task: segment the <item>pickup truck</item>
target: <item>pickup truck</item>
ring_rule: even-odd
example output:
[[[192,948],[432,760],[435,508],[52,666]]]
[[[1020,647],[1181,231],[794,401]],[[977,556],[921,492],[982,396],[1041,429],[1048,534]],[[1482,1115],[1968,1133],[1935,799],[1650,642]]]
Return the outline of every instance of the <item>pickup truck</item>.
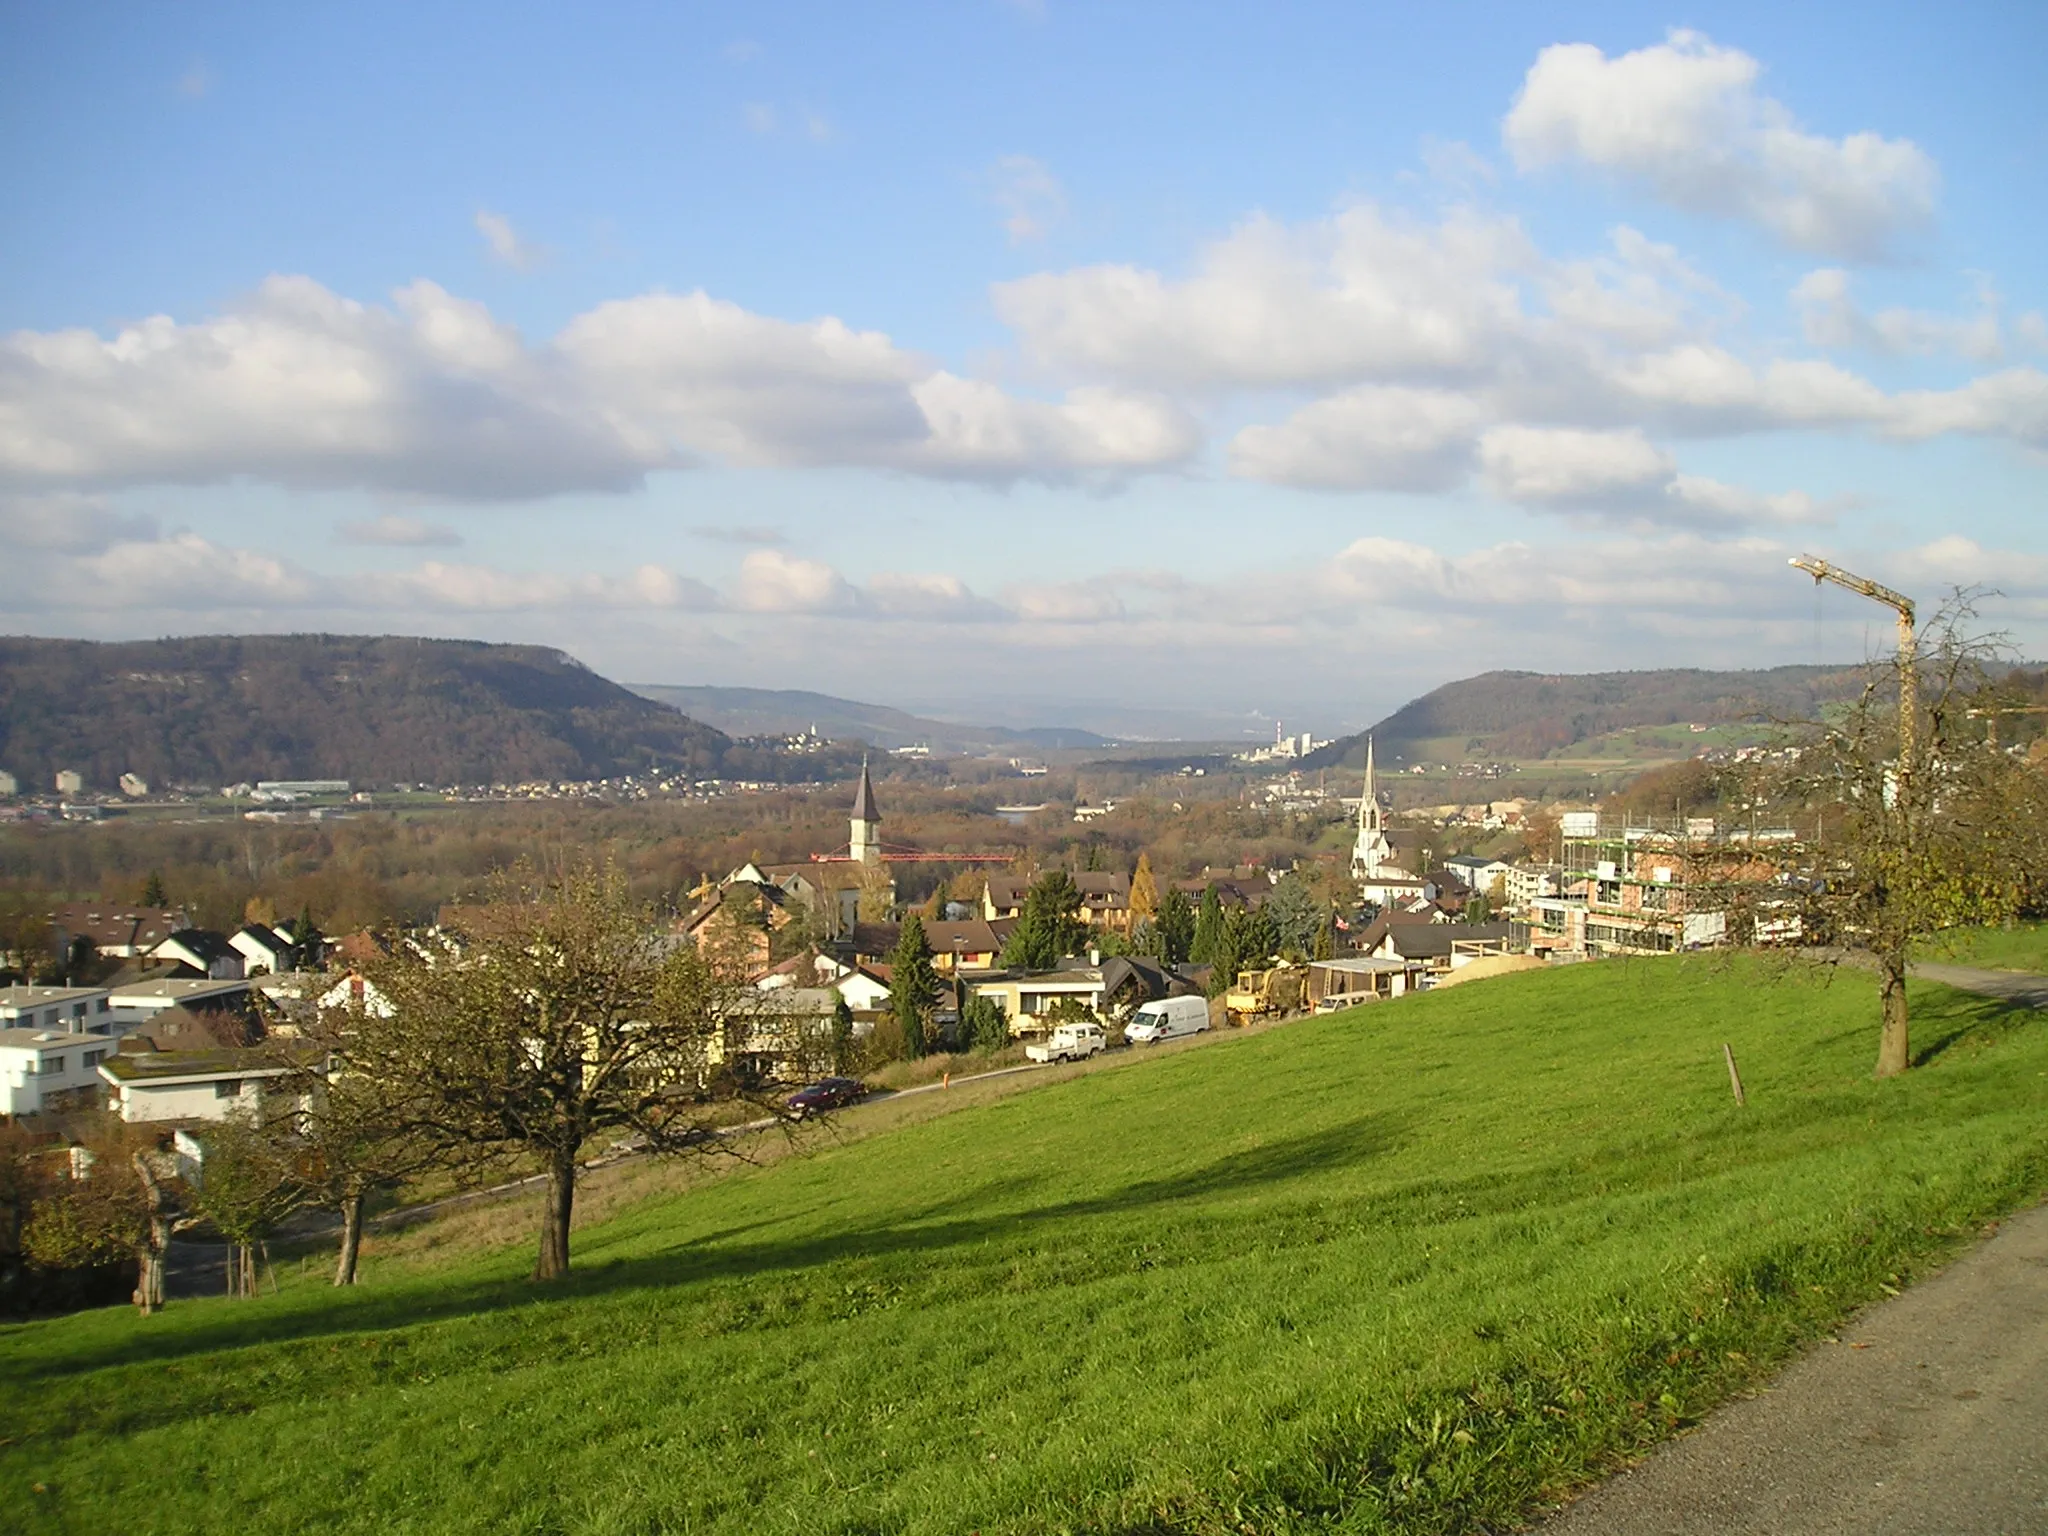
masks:
[[[1035,1062],[1050,1062],[1084,1059],[1106,1048],[1107,1041],[1103,1026],[1085,1022],[1058,1025],[1045,1040],[1027,1045],[1025,1053],[1028,1059]]]

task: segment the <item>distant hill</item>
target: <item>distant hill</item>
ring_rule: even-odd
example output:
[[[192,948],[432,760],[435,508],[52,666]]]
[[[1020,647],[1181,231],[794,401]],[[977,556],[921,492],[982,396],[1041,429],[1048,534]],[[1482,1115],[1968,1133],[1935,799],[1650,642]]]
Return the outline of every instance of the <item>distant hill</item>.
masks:
[[[849,700],[807,691],[731,687],[636,684],[631,689],[644,697],[671,706],[734,735],[785,735],[813,728],[832,740],[859,740],[884,749],[924,744],[939,753],[969,753],[1020,748],[1043,750],[1093,749],[1110,744],[1109,739],[1090,731],[1064,727],[1017,729],[956,724],[922,717],[892,707]]]
[[[1861,669],[1807,665],[1745,671],[1667,670],[1566,675],[1497,671],[1450,683],[1408,703],[1366,731],[1337,740],[1304,759],[1309,767],[1362,764],[1368,733],[1383,764],[1414,758],[1420,753],[1501,760],[1530,760],[1554,754],[1609,731],[1684,723],[1718,724],[1813,717],[1822,701],[1851,693],[1860,685]]]
[[[124,644],[0,637],[0,764],[29,788],[48,789],[58,769],[77,769],[91,790],[110,790],[124,771],[158,784],[213,785],[264,778],[337,777],[364,784],[485,782],[611,777],[656,767],[704,776],[807,778],[829,768],[821,759],[741,747],[720,731],[628,691],[558,651],[541,647],[409,638],[299,635],[248,637],[196,637]]]

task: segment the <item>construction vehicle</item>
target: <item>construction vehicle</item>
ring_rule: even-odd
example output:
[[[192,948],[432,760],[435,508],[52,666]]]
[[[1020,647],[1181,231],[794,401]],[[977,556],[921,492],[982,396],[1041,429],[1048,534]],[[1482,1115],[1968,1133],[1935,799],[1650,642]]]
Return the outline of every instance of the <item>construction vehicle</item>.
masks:
[[[1233,1025],[1241,1026],[1257,1018],[1299,1011],[1304,1007],[1307,993],[1307,967],[1297,964],[1281,964],[1271,968],[1240,970],[1235,984],[1225,993],[1225,1006]]]

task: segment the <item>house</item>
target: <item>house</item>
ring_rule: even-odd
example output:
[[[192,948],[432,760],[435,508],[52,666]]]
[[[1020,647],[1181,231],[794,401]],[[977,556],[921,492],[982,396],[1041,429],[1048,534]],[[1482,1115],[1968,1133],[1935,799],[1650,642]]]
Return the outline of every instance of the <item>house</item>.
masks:
[[[1064,1003],[1078,1007],[1095,1016],[1102,1015],[1109,992],[1102,965],[1088,965],[1031,973],[994,973],[986,978],[967,981],[969,996],[989,999],[1002,1009],[1014,1034],[1040,1034],[1049,1026],[1043,1017]]]
[[[923,925],[934,956],[934,968],[943,974],[952,974],[956,966],[963,971],[992,969],[999,964],[1003,942],[992,925],[984,918],[961,920],[925,921]]]
[[[1506,923],[1484,924],[1415,922],[1391,924],[1367,957],[1421,963],[1432,973],[1447,972],[1480,957],[1507,953],[1512,927]]]
[[[276,1046],[261,1045],[252,1047],[162,1051],[121,1051],[98,1062],[97,1075],[109,1090],[108,1107],[127,1123],[222,1120],[239,1108],[255,1108],[267,1094],[291,1090],[309,1065],[310,1057],[282,1052]]]
[[[243,957],[222,934],[211,930],[184,928],[169,935],[149,952],[149,958],[178,966],[181,974],[202,978],[237,979],[244,975]]]
[[[58,1107],[52,1101],[59,1095],[89,1093],[100,1085],[96,1070],[118,1047],[106,1037],[65,1030],[6,1027],[0,1029],[0,1115],[11,1117],[37,1113],[48,1107]]]
[[[227,943],[242,959],[243,975],[248,976],[291,970],[294,963],[294,946],[269,926],[252,922],[244,925],[228,938]]]
[[[1589,955],[1662,953],[1719,945],[1727,936],[1726,892],[1734,888],[1759,888],[1774,879],[1774,863],[1755,854],[1754,843],[1792,841],[1790,829],[1726,832],[1710,818],[1674,817],[1613,818],[1591,811],[1565,814],[1561,827],[1565,889],[1583,889],[1581,948]],[[1539,900],[1533,906],[1545,920],[1561,915]],[[1559,950],[1570,946],[1554,941],[1545,946]],[[1532,921],[1532,946],[1538,941]]]
[[[106,1035],[116,1032],[109,995],[106,988],[84,988],[19,985],[0,988],[0,1028],[40,1030]]]
[[[317,996],[316,1007],[322,1012],[337,1009],[357,1009],[380,1018],[389,1018],[393,1009],[388,1000],[357,968],[352,970]]]
[[[1443,866],[1471,892],[1489,895],[1504,895],[1505,878],[1512,868],[1510,861],[1482,855],[1456,855],[1443,860]]]
[[[226,1014],[236,1021],[234,1027],[256,1018],[256,1008],[247,980],[185,977],[160,977],[115,984],[108,989],[111,1009],[126,1020],[123,1029],[147,1029],[157,1017],[169,1009],[180,1008],[195,1016]]]
[[[1310,962],[1307,993],[1312,1007],[1332,999],[1336,1008],[1402,996],[1417,989],[1428,968],[1426,961],[1362,956]]]
[[[788,894],[778,885],[768,881],[734,880],[712,891],[701,894],[695,906],[675,922],[674,931],[688,938],[703,952],[745,977],[757,977],[769,969],[773,935],[796,920]]]
[[[1503,897],[1508,910],[1525,913],[1537,898],[1558,896],[1562,888],[1562,867],[1558,865],[1516,865],[1510,867],[1503,877]]]
[[[788,987],[754,992],[747,998],[745,1008],[731,1017],[725,1036],[709,1052],[709,1066],[728,1068],[745,1079],[757,1082],[800,1082],[838,1070],[845,1043],[840,1037],[839,995],[829,987]]]
[[[1083,870],[1069,874],[1080,897],[1079,916],[1090,925],[1128,935],[1131,925],[1130,900],[1130,875],[1120,872]],[[1019,918],[1034,878],[1015,874],[989,875],[982,898],[982,916],[985,921]]]
[[[173,933],[191,926],[185,911],[173,908],[153,908],[96,902],[72,902],[54,908],[47,914],[56,947],[66,952],[80,939],[88,941],[99,955],[110,958],[133,959],[146,955]]]

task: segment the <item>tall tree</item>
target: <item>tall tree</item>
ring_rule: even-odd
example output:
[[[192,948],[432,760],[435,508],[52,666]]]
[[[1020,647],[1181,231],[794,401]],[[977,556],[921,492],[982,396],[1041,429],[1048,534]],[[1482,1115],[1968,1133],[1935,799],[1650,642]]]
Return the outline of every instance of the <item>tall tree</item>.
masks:
[[[1154,917],[1158,910],[1159,897],[1155,878],[1147,853],[1141,851],[1132,877],[1129,899],[1129,909],[1133,925]]]
[[[160,870],[152,869],[147,876],[141,894],[140,903],[143,907],[161,909],[167,907],[169,900]]]
[[[1277,933],[1276,950],[1293,951],[1306,956],[1313,944],[1319,916],[1318,903],[1307,881],[1297,873],[1290,872],[1276,884],[1263,911],[1269,915]]]
[[[1065,869],[1057,869],[1040,876],[1027,893],[1017,925],[1001,956],[1005,965],[1034,970],[1050,969],[1064,956],[1074,952],[1087,940],[1087,926],[1079,919],[1080,894]]]
[[[921,918],[914,912],[904,918],[898,942],[891,954],[890,1004],[903,1036],[906,1055],[913,1060],[926,1054],[930,1036],[928,1023],[937,988],[937,978],[932,962],[932,953]]]
[[[1185,892],[1176,885],[1169,885],[1162,899],[1157,922],[1159,957],[1170,966],[1185,964],[1190,959],[1197,923],[1196,913]]]
[[[1203,894],[1194,925],[1188,957],[1197,964],[1214,963],[1225,932],[1225,918],[1219,896],[1212,885]]]
[[[545,879],[527,867],[498,877],[458,947],[398,945],[366,973],[383,1006],[358,1013],[335,1070],[360,1073],[412,1108],[404,1132],[425,1139],[459,1171],[480,1175],[509,1159],[537,1161],[546,1178],[535,1279],[550,1280],[567,1273],[579,1156],[594,1138],[623,1132],[651,1152],[671,1154],[717,1150],[716,1120],[701,1096],[714,1071],[747,1049],[757,1022],[745,1007],[746,991],[719,977],[693,946],[669,943],[649,910],[632,900],[617,869],[584,867]]]

